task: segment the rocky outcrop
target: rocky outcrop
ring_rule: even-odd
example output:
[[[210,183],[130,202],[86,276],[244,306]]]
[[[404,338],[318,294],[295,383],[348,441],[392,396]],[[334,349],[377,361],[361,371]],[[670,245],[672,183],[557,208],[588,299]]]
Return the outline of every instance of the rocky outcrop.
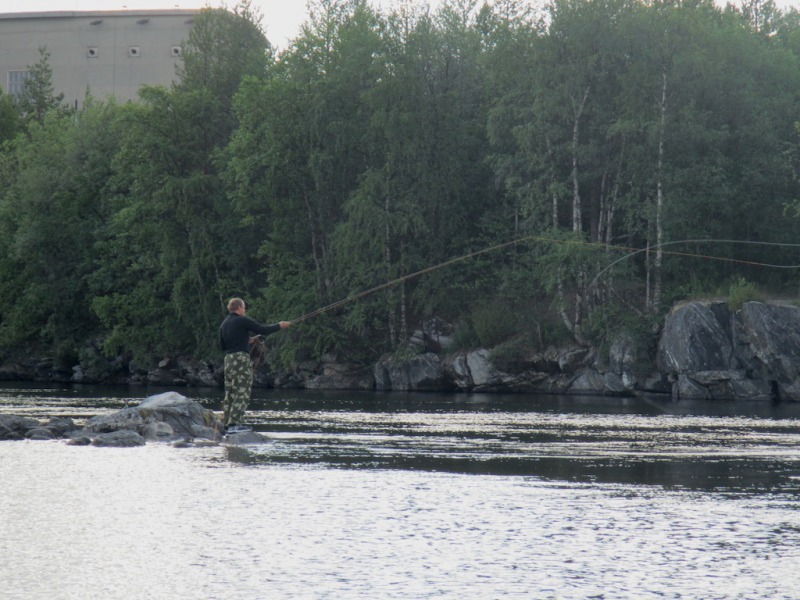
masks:
[[[218,441],[224,428],[221,421],[213,411],[204,408],[198,403],[175,392],[167,392],[144,399],[138,406],[126,408],[116,412],[91,418],[80,428],[70,419],[55,419],[43,424],[34,419],[9,415],[0,415],[0,440],[20,440],[25,439],[44,440],[67,438],[73,445],[87,445],[125,447],[144,445],[147,441],[182,442],[199,440]]]
[[[800,401],[800,308],[794,306],[756,302],[746,302],[738,312],[732,313],[724,302],[704,303],[696,302],[674,308],[667,317],[658,348],[657,369],[671,381],[671,394],[674,399],[727,399]]]
[[[614,341],[603,356],[591,348],[575,347],[552,348],[510,361],[501,359],[490,349],[481,349],[456,353],[443,358],[428,352],[406,359],[387,356],[376,364],[374,370],[376,388],[383,390],[451,390],[477,392],[523,392],[620,395],[669,394],[674,399],[732,399],[754,401],[800,401],[800,307],[750,301],[734,314],[724,302],[693,302],[674,308],[665,319],[655,357],[644,356],[633,340],[623,335]],[[649,362],[652,369],[642,369]]]

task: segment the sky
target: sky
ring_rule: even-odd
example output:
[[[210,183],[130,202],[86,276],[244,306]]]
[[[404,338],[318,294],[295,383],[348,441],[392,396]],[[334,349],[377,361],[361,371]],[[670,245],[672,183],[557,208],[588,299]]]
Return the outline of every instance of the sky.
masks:
[[[173,8],[195,9],[208,5],[214,7],[235,5],[235,0],[224,2],[220,0],[0,0],[0,13],[53,11],[136,10],[168,9]],[[306,16],[306,0],[253,0],[252,6],[262,14],[262,24],[271,43],[281,49],[286,49],[288,39],[296,37]],[[390,0],[373,0],[374,6],[390,6]],[[427,0],[427,4],[434,8],[441,0]]]

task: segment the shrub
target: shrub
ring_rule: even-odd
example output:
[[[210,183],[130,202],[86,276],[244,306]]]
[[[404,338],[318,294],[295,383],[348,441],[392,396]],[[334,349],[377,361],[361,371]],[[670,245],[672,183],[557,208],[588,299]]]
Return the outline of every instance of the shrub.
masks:
[[[738,311],[745,302],[751,301],[762,300],[763,296],[754,284],[749,282],[744,277],[740,277],[731,283],[729,290],[727,303],[732,312]]]
[[[491,348],[509,339],[518,333],[519,327],[516,311],[506,303],[499,301],[495,301],[488,304],[480,306],[473,311],[471,318],[473,329],[481,346]]]

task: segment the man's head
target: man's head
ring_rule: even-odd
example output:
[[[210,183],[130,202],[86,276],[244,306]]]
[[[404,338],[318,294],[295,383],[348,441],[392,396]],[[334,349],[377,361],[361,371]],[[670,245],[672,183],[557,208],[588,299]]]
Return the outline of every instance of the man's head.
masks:
[[[227,306],[229,313],[234,313],[242,315],[246,310],[246,306],[244,301],[240,298],[233,298],[229,300]]]

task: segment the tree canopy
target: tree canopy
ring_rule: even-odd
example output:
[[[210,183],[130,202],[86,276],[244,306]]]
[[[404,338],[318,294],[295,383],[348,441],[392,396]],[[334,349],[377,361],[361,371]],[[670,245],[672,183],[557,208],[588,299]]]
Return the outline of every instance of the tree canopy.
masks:
[[[79,111],[62,107],[52,89],[46,49],[22,98],[0,96],[0,349],[8,353],[33,344],[75,364],[87,343],[146,361],[173,354],[216,359],[216,331],[228,296],[244,296],[259,320],[292,320],[358,294],[359,299],[309,319],[276,342],[282,365],[332,352],[365,363],[386,352],[404,351],[414,330],[434,317],[455,325],[458,345],[495,345],[512,340],[532,347],[568,340],[600,344],[632,320],[657,320],[673,302],[690,296],[713,295],[745,280],[775,295],[796,296],[798,271],[764,266],[798,264],[798,122],[800,114],[800,20],[795,10],[779,11],[770,0],[720,7],[708,0],[677,2],[626,0],[553,0],[537,7],[518,0],[446,0],[436,12],[408,1],[385,13],[365,0],[315,0],[300,34],[276,55],[247,3],[231,11],[207,9],[195,22],[173,87],[143,87],[138,101],[122,105],[90,98]]]

